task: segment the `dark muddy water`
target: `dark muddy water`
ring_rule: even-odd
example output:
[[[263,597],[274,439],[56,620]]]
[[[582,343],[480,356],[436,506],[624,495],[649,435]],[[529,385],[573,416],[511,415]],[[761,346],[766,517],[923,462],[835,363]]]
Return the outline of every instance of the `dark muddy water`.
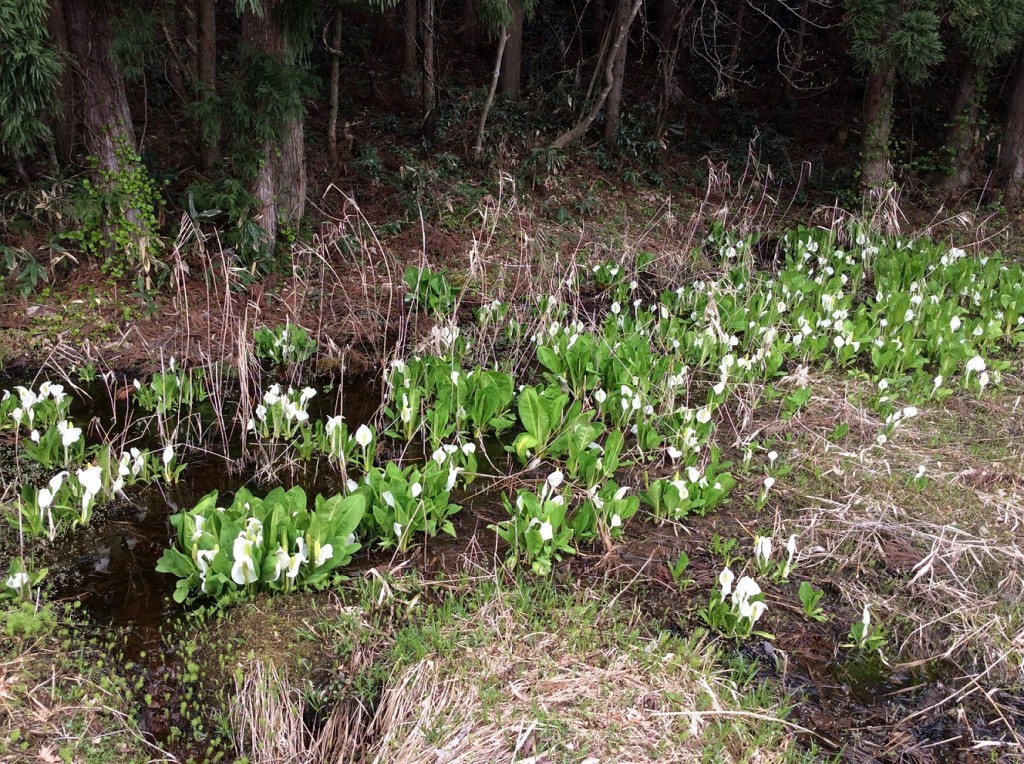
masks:
[[[183,611],[170,598],[175,582],[172,576],[156,573],[155,564],[173,538],[169,515],[191,507],[204,495],[216,488],[226,500],[243,485],[257,491],[279,485],[300,485],[311,494],[337,492],[339,479],[332,471],[292,471],[276,475],[265,468],[275,457],[273,450],[257,449],[243,456],[241,426],[235,421],[237,393],[227,388],[224,407],[217,411],[213,397],[195,405],[187,417],[158,423],[156,416],[136,409],[130,400],[132,376],[119,375],[78,384],[60,380],[74,400],[69,417],[86,431],[89,445],[106,440],[125,447],[160,449],[163,445],[161,433],[174,431],[181,459],[188,464],[176,486],[158,484],[129,492],[129,500],[120,499],[96,510],[90,525],[35,547],[39,565],[47,567],[59,600],[79,600],[98,624],[123,628],[128,639],[128,658],[159,647],[162,628]],[[358,379],[344,385],[327,378],[314,382],[320,392],[309,405],[310,417],[317,418],[343,411],[351,427],[370,420],[379,402],[380,390],[367,379]],[[29,374],[0,376],[0,391],[20,385],[36,387],[42,379]]]

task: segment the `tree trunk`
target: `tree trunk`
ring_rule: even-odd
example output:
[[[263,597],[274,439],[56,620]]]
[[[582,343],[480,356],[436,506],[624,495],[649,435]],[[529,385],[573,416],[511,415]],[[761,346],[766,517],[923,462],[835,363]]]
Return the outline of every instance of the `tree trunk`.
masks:
[[[419,57],[417,43],[418,15],[417,0],[405,0],[403,16],[403,73],[412,79],[417,75]]]
[[[978,65],[973,60],[965,60],[960,67],[960,73],[946,141],[950,159],[949,176],[941,185],[941,192],[949,196],[962,193],[970,184],[976,156],[978,104],[977,84],[982,74]]]
[[[468,52],[475,52],[480,44],[481,34],[481,24],[476,0],[463,0],[462,19],[459,36],[463,49]]]
[[[329,50],[331,61],[329,87],[329,119],[327,137],[329,158],[334,164],[339,160],[337,134],[337,126],[339,105],[340,65],[342,34],[342,7],[339,2],[336,7],[332,23],[333,27],[332,42]]]
[[[612,85],[608,93],[603,136],[604,145],[609,149],[613,149],[617,143],[617,133],[628,44],[628,33],[615,51],[612,72]],[[624,27],[628,28],[626,22],[630,12],[629,0],[618,0],[615,15],[615,27],[619,29]]]
[[[1016,78],[1007,114],[1002,144],[1000,148],[997,165],[997,178],[1004,191],[1004,204],[1009,210],[1016,207],[1021,195],[1021,183],[1024,178],[1024,54],[1022,54],[1017,67]]]
[[[169,22],[161,22],[160,27],[167,49],[167,57],[163,64],[167,81],[172,91],[182,104],[189,104],[188,88],[186,84],[186,75],[189,81],[194,82],[196,77],[196,69],[190,66],[190,62],[182,60],[179,51],[181,44],[180,25],[178,15],[178,8],[175,4],[169,11],[170,17]]]
[[[583,102],[585,103],[590,101],[593,95],[596,84],[601,80],[603,86],[603,76],[609,48],[616,37],[617,32],[610,23],[606,28],[600,44],[592,75]]]
[[[61,165],[67,165],[71,163],[74,153],[75,123],[74,107],[75,101],[74,80],[71,74],[71,63],[68,58],[68,37],[63,4],[61,0],[51,0],[50,7],[49,30],[54,46],[57,50],[64,68],[57,90],[58,109],[54,110],[52,128],[54,140],[54,155]]]
[[[605,63],[605,86],[588,113],[575,125],[552,142],[550,149],[562,149],[585,134],[603,107],[613,86],[613,70],[618,54],[618,50],[625,44],[632,23],[643,4],[643,0],[633,0],[633,5],[623,24],[618,29]]]
[[[863,110],[862,174],[861,183],[866,200],[870,197],[871,193],[884,187],[891,180],[891,171],[889,159],[889,137],[891,128],[892,108],[895,71],[893,64],[885,64],[879,69],[871,72],[868,77]]]
[[[660,23],[665,24],[668,28],[659,30],[659,52],[658,62],[661,87],[655,132],[655,139],[662,152],[666,150],[665,132],[670,106],[682,96],[675,82],[675,71],[682,42],[682,36],[686,21],[697,0],[685,0],[683,7],[679,7],[675,0],[669,0],[662,5],[671,4],[674,15],[671,19],[661,19]]]
[[[403,21],[404,8],[399,4],[387,6],[377,17],[376,31],[374,37],[374,44],[376,48],[387,52],[387,59],[398,68],[404,63],[404,38]]]
[[[14,164],[16,173],[19,179],[26,188],[30,187],[31,180],[26,170],[23,162],[19,153],[16,149],[10,149],[9,152]]]
[[[608,28],[607,19],[607,0],[589,0],[591,1],[583,7],[591,9],[588,30],[589,45],[590,49],[603,47],[605,34]]]
[[[741,49],[747,5],[747,0],[740,0],[729,58],[726,67],[725,77],[723,84],[727,90],[730,98],[735,98],[735,91],[734,82],[737,77],[738,72],[739,54]]]
[[[114,9],[110,0],[65,0],[65,16],[71,53],[75,56],[79,85],[76,90],[81,96],[80,113],[86,150],[96,161],[96,185],[115,199],[131,198],[136,189],[120,185],[130,172],[139,168],[138,152],[122,75],[115,62],[113,54],[114,36],[111,25]],[[116,251],[105,253],[123,261],[141,265],[148,279],[147,251],[150,235],[149,227],[136,209],[113,209],[113,205],[104,203],[104,236],[107,241],[116,241]],[[111,218],[123,214],[134,228],[131,241],[125,242],[117,235],[126,233],[122,226],[116,232],[110,225]]]
[[[187,63],[187,69],[193,75],[192,79],[194,83],[199,81],[201,34],[201,16],[205,10],[200,7],[206,0],[182,0],[181,6],[184,14],[183,28],[180,32],[181,38],[184,42],[185,51],[179,57],[183,56]],[[215,31],[215,25],[211,27]]]
[[[501,66],[509,36],[509,31],[507,27],[503,27],[501,32],[494,70],[488,94],[481,113],[478,129],[477,139],[473,151],[474,160],[479,160],[483,152],[483,147],[486,123],[487,118],[495,97],[501,70]]]
[[[524,10],[523,0],[509,0],[512,12],[512,23],[508,31],[508,41],[506,45],[501,67],[500,85],[502,94],[511,99],[516,100],[521,96],[521,74]]]
[[[660,53],[671,48],[675,33],[675,23],[677,18],[678,6],[678,0],[659,0],[657,11],[657,37]]]
[[[785,79],[785,92],[787,101],[793,98],[794,80],[799,74],[802,68],[805,54],[808,15],[810,11],[810,0],[804,0],[799,16],[794,46],[793,58],[789,67],[787,67]]]
[[[82,118],[85,143],[89,154],[97,158],[99,171],[117,174],[121,173],[121,159],[128,150],[133,156],[138,153],[122,76],[113,59],[113,33],[111,27],[112,8],[109,0],[65,0],[65,16],[70,33],[68,37],[71,49],[76,58],[81,85]]]
[[[199,97],[203,99],[216,97],[216,33],[215,0],[197,0],[198,31],[197,70],[197,78],[199,86]],[[200,129],[200,162],[203,170],[209,171],[216,161],[218,152],[216,134],[206,134]]]
[[[436,75],[435,52],[435,0],[423,0],[422,23],[423,58],[423,68],[421,88],[423,116],[423,133],[426,140],[431,140],[435,134],[436,126]]]
[[[304,215],[307,184],[305,164],[303,117],[299,114],[283,120],[276,140],[267,141],[264,146],[262,162],[251,189],[258,202],[255,220],[266,232],[271,243],[276,239],[278,219],[295,226]],[[255,53],[269,56],[282,66],[291,66],[293,57],[285,39],[284,32],[276,17],[281,0],[264,0],[263,17],[248,11],[242,15],[241,34],[244,49],[251,55]]]
[[[288,121],[280,141],[280,157],[276,181],[278,196],[278,215],[291,226],[296,226],[304,217],[308,182],[305,161],[304,128],[303,119],[299,117]]]

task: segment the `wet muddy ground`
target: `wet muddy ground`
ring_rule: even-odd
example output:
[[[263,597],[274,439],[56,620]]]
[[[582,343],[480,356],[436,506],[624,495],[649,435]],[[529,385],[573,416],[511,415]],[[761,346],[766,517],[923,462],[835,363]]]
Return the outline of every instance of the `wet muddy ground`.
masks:
[[[951,691],[974,681],[975,674],[950,662],[916,664],[912,655],[882,661],[876,654],[858,655],[840,647],[857,612],[844,613],[825,624],[809,621],[802,613],[795,580],[772,587],[768,597],[770,638],[755,636],[744,642],[723,642],[723,660],[782,690],[793,698],[790,719],[801,742],[847,761],[981,761],[1001,758],[1008,749],[970,750],[972,740],[1006,740],[1008,727],[1024,737],[1024,698],[999,690],[998,700],[1006,718],[994,720],[991,705],[982,699],[987,687],[950,704]],[[274,475],[265,467],[275,459],[274,453],[240,453],[238,423],[229,423],[229,443],[217,442],[218,431],[199,411],[195,429],[204,432],[202,443],[186,453],[181,483],[168,491],[162,486],[150,487],[99,512],[88,527],[34,548],[42,564],[49,568],[53,599],[81,602],[90,618],[123,634],[125,658],[144,666],[148,695],[158,698],[174,685],[180,659],[164,639],[186,612],[169,598],[176,580],[155,571],[156,561],[171,542],[170,514],[191,507],[199,497],[217,488],[225,499],[243,485],[255,491],[300,483],[310,493],[334,491],[340,479],[330,471],[297,469]],[[705,602],[722,564],[711,552],[711,538],[750,535],[749,507],[734,500],[710,516],[659,527],[649,521],[630,524],[625,541],[611,549],[590,548],[555,569],[556,579],[624,589],[636,597],[657,628],[684,635],[702,627],[695,610]],[[489,525],[506,516],[500,500],[503,481],[480,481],[466,494],[452,498],[464,507],[455,519],[457,538],[432,538],[402,557],[364,549],[352,564],[353,575],[377,565],[419,571],[426,577],[461,569],[468,561],[489,567],[499,564],[504,552]],[[73,413],[77,422],[89,422],[93,434],[126,430],[137,444],[153,445],[153,429],[132,418],[131,405],[100,380],[81,388],[82,402]],[[381,392],[367,379],[340,385],[322,379],[314,416],[343,410],[351,426],[372,418]],[[162,742],[176,722],[173,712],[156,702],[141,710],[144,728]],[[481,458],[481,470],[507,476],[518,469],[496,441],[486,448],[492,466]],[[668,570],[682,551],[689,556],[688,585],[679,587]],[[0,388],[10,388],[25,376],[0,378]],[[388,457],[423,458],[412,449]]]

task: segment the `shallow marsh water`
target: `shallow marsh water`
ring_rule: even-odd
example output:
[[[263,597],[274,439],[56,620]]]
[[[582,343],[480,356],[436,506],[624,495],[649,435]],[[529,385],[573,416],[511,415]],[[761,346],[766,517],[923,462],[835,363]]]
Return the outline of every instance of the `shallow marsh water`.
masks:
[[[205,432],[206,441],[182,452],[187,466],[177,485],[154,484],[98,511],[91,524],[36,548],[37,565],[48,567],[55,599],[80,602],[97,625],[113,627],[124,636],[124,657],[145,667],[148,687],[173,685],[177,657],[164,637],[187,610],[170,599],[176,579],[156,572],[156,562],[173,539],[169,515],[193,506],[201,496],[218,489],[223,500],[243,486],[261,492],[278,485],[300,485],[310,494],[336,492],[341,478],[332,470],[287,469],[275,475],[265,467],[275,461],[272,449],[242,458],[240,428],[230,408],[227,412],[229,442],[217,441],[216,414],[208,402],[198,407],[193,429]],[[874,659],[853,659],[836,647],[846,635],[838,624],[829,632],[801,628],[798,617],[783,621],[793,632],[778,633],[775,641],[752,639],[740,647],[727,647],[725,655],[746,659],[761,680],[774,682],[796,699],[791,719],[821,736],[804,742],[843,744],[852,730],[876,729],[881,736],[903,733],[917,745],[923,740],[935,742],[935,761],[952,760],[941,753],[974,722],[940,715],[927,716],[911,727],[901,729],[899,720],[933,703],[944,684],[957,674],[951,665],[897,671]],[[694,600],[703,601],[719,566],[706,544],[713,533],[735,534],[743,509],[738,501],[707,518],[695,518],[684,534],[647,523],[632,523],[626,541],[609,554],[600,549],[585,550],[556,573],[598,583],[609,576],[609,567],[649,576],[651,580],[637,588],[643,608],[666,629],[687,631],[695,626],[695,618],[680,616]],[[452,496],[464,509],[454,517],[457,538],[438,537],[410,550],[403,558],[427,573],[450,571],[468,556],[491,564],[501,551],[495,534],[486,527],[502,518],[501,486],[477,482],[461,495]],[[98,380],[75,391],[74,421],[88,426],[90,444],[99,441],[98,433],[117,440],[124,431],[135,446],[161,447],[156,427],[132,416],[131,404]],[[323,378],[309,415],[319,418],[343,410],[351,427],[373,418],[381,390],[369,379],[350,380],[342,386]],[[689,552],[695,585],[682,593],[665,586],[668,564],[683,550]],[[480,470],[502,477],[514,469],[501,443],[490,440]],[[158,706],[142,709],[143,726],[161,741],[168,733],[167,714]],[[363,549],[351,565],[354,572],[397,561],[392,555]],[[391,458],[423,459],[422,451],[414,445]],[[27,381],[24,376],[0,378],[0,390]],[[863,755],[849,749],[845,758],[861,762]],[[126,378],[115,389],[126,390]]]

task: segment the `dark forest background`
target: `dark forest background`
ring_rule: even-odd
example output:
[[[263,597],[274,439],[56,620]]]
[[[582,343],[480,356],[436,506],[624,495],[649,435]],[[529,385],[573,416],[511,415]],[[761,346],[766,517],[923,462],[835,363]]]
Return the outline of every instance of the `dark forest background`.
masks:
[[[309,234],[331,211],[320,202],[332,184],[398,225],[456,192],[469,199],[487,191],[501,171],[517,180],[520,191],[542,196],[549,179],[570,172],[601,181],[600,188],[652,188],[698,193],[716,162],[738,171],[755,166],[805,203],[869,204],[899,187],[906,202],[925,210],[946,205],[1015,209],[1024,172],[1024,0],[165,0],[145,4],[114,0],[0,0],[0,174],[5,200],[0,241],[7,270],[22,288],[47,276],[55,260],[96,261],[115,277],[148,269],[185,214],[198,225],[217,226],[227,247],[247,259]],[[42,191],[46,209],[61,214],[42,215],[24,201]]]

